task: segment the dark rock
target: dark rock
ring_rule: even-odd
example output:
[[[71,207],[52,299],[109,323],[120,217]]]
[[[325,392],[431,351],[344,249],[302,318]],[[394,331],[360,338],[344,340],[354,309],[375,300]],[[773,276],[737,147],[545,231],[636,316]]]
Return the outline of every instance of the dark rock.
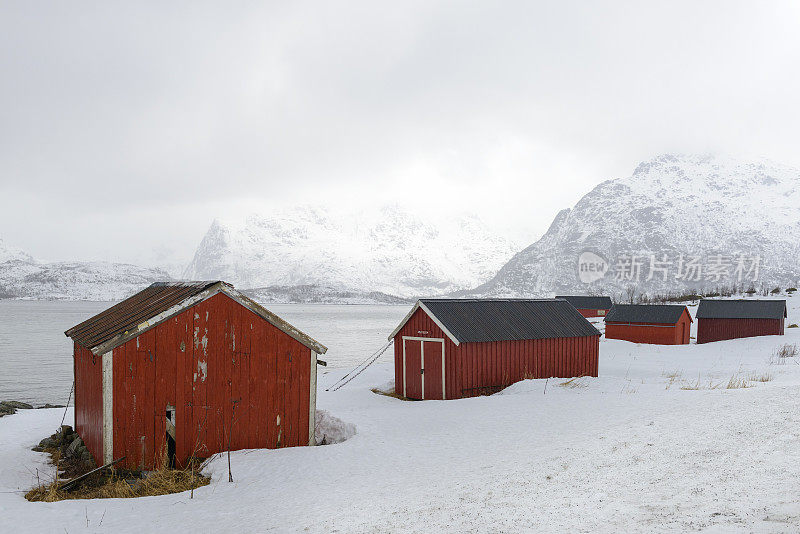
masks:
[[[54,441],[52,437],[49,437],[45,438],[40,441],[38,446],[41,448],[53,448],[56,446],[56,442]]]
[[[84,445],[82,440],[79,436],[72,440],[67,449],[67,454],[73,456],[77,456],[79,453],[79,449]]]
[[[32,409],[33,407],[32,405],[19,401],[0,401],[0,407],[3,407],[17,409]]]
[[[44,404],[46,405],[40,406],[36,409],[40,409],[59,408],[65,408],[65,405],[55,405],[48,403]]]

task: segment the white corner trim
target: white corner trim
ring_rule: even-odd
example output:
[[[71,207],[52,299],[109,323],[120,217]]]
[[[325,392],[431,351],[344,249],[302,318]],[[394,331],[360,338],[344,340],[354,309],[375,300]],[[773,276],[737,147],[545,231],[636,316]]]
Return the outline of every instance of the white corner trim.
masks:
[[[103,408],[102,412],[103,422],[103,463],[109,463],[113,461],[113,358],[113,350],[105,353],[101,355],[102,367],[102,390]]]
[[[421,308],[447,336],[456,346],[461,345],[459,341],[421,301],[417,301],[410,311],[400,323],[386,339],[391,340],[396,336],[417,310]]]
[[[308,445],[312,446],[316,446],[315,435],[316,400],[317,378],[317,353],[311,350],[311,370],[310,379],[309,402],[309,438]]]
[[[406,361],[406,339],[404,336],[402,339],[402,348],[403,354],[402,352],[403,366],[403,397],[407,399],[407,384]]]

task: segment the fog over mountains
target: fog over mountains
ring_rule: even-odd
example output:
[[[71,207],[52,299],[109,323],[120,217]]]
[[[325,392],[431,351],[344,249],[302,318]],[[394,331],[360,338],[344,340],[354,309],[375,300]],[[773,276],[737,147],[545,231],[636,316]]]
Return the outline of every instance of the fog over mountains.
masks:
[[[315,206],[301,206],[266,214],[252,214],[242,220],[226,222],[214,221],[183,276],[189,279],[224,279],[243,289],[262,288],[261,294],[286,293],[287,288],[314,288],[309,294],[348,292],[359,295],[374,292],[408,298],[424,295],[439,294],[472,288],[488,280],[520,247],[493,232],[475,216],[443,217],[423,217],[399,206],[389,206],[350,212]]]
[[[187,279],[224,279],[266,302],[401,302],[415,297],[440,295],[512,297],[551,296],[558,293],[620,293],[631,287],[647,293],[709,288],[731,284],[790,287],[800,279],[800,170],[765,161],[747,162],[712,156],[666,154],[639,164],[630,176],[603,182],[583,197],[573,208],[560,211],[542,238],[521,251],[519,246],[493,231],[474,216],[422,216],[395,204],[349,212],[317,206],[298,206],[230,221],[214,220],[182,276]],[[103,262],[39,262],[21,249],[0,242],[0,298],[119,299],[154,281],[170,278],[164,270]]]

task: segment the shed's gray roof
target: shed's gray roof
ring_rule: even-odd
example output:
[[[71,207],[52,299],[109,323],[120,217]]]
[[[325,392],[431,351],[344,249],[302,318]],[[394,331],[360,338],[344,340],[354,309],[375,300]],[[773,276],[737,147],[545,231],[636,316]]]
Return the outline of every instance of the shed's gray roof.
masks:
[[[745,300],[701,299],[696,316],[698,318],[719,318],[742,319],[780,319],[787,316],[786,304],[786,300]]]
[[[615,304],[604,318],[605,322],[643,323],[666,324],[673,324],[677,323],[686,307],[682,305],[669,305],[661,304],[657,305],[643,304]]]
[[[600,334],[574,307],[564,300],[554,299],[421,299],[391,337],[395,335],[418,307],[423,307],[456,343],[469,342],[484,342],[590,336],[595,336]]]
[[[555,299],[563,299],[570,303],[577,309],[609,309],[613,306],[611,298],[607,296],[573,295],[571,296],[556,296]]]
[[[135,294],[66,331],[65,335],[97,354],[106,352],[192,306],[220,292],[224,293],[290,336],[319,354],[326,353],[326,347],[234,289],[232,285],[219,281],[203,281],[201,282],[156,282]]]

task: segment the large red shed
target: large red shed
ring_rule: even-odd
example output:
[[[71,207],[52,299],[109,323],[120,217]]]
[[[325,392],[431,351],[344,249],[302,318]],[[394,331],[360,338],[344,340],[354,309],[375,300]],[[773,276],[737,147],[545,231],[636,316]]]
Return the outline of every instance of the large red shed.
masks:
[[[528,378],[597,376],[600,333],[566,301],[553,299],[530,300],[518,299],[424,299],[418,301],[389,338],[394,340],[395,371],[395,391],[410,399],[456,399],[495,392],[515,382]]]
[[[588,318],[601,317],[606,315],[613,305],[611,298],[607,296],[579,295],[572,295],[570,296],[556,296],[555,299],[564,299],[575,307],[583,316]]]
[[[165,453],[172,462],[183,466],[190,457],[205,457],[229,449],[272,448],[314,444],[317,356],[328,349],[222,281],[179,283],[157,283],[65,332],[74,342],[75,428],[98,464],[126,457],[120,466],[149,468],[157,464]]]
[[[787,316],[786,300],[733,300],[701,299],[696,316],[698,321],[697,344],[737,338],[784,334],[784,321]]]
[[[606,325],[605,334],[606,339],[614,339],[625,340],[637,343],[672,345],[689,343],[692,318],[686,306],[680,305],[631,305],[617,304],[609,311],[604,320]]]

